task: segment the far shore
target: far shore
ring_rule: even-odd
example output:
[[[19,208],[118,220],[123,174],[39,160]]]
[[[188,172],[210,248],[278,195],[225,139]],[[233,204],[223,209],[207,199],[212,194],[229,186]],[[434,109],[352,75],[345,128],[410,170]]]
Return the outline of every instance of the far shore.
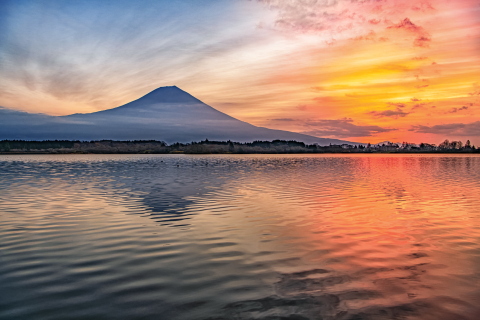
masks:
[[[398,144],[388,143],[379,145],[363,144],[349,144],[321,146],[315,144],[309,145],[302,142],[281,140],[267,141],[257,141],[244,143],[228,141],[211,141],[207,140],[198,142],[166,144],[165,142],[152,140],[116,141],[111,140],[89,141],[47,140],[42,141],[8,140],[0,141],[0,155],[23,154],[371,154],[375,153],[384,154],[480,154],[479,150],[468,141],[464,144],[459,141],[451,141],[446,140],[438,146],[424,143],[418,145],[407,143]]]

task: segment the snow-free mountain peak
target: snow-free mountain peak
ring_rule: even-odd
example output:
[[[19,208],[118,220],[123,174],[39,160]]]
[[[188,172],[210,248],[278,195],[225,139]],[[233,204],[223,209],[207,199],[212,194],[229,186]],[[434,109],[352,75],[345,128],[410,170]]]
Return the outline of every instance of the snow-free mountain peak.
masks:
[[[141,101],[147,103],[202,103],[202,102],[188,93],[182,90],[176,86],[163,86],[165,87],[160,87],[154,90],[140,98],[134,101]]]

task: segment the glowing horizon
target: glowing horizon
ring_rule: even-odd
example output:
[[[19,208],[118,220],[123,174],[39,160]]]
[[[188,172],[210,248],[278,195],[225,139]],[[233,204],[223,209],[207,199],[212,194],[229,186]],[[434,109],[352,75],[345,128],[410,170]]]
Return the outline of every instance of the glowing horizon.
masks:
[[[91,112],[113,108],[137,99],[157,87],[175,85],[222,112],[254,125],[303,133],[321,137],[376,143],[382,141],[439,143],[445,139],[466,141],[480,146],[480,3],[475,0],[402,1],[390,0],[365,1],[347,0],[302,1],[274,0],[240,1],[180,1],[176,3],[151,1],[103,1],[75,2],[7,1],[0,5],[0,68],[0,106],[16,110],[54,115]]]

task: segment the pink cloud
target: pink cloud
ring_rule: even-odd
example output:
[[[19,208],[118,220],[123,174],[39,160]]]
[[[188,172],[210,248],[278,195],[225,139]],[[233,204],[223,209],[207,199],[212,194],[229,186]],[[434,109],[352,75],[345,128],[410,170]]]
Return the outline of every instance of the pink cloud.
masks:
[[[413,34],[417,35],[414,41],[414,46],[421,47],[428,47],[431,40],[431,39],[430,35],[426,32],[424,28],[413,23],[409,18],[405,18],[400,22],[398,23],[388,27],[387,29],[401,29]]]

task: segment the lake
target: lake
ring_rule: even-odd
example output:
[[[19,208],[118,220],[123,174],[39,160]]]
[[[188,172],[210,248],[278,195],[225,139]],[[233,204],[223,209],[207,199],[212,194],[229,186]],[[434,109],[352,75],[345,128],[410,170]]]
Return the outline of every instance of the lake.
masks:
[[[164,319],[169,320],[272,319],[355,319],[480,320],[480,155],[351,155],[0,155],[0,319]]]

